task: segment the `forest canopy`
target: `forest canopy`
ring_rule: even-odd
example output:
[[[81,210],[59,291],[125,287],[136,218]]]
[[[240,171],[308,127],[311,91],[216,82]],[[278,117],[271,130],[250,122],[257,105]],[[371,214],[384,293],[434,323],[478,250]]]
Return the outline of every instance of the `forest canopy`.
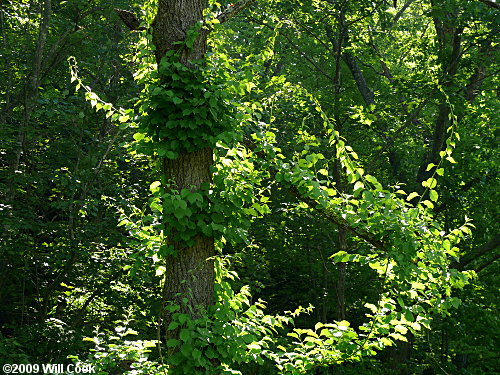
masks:
[[[86,366],[97,374],[493,374],[498,366],[498,277],[498,152],[500,100],[499,36],[500,6],[491,0],[241,0],[233,3],[225,0],[8,0],[0,3],[0,227],[0,363],[5,373],[42,372],[42,364],[61,364],[69,375]]]

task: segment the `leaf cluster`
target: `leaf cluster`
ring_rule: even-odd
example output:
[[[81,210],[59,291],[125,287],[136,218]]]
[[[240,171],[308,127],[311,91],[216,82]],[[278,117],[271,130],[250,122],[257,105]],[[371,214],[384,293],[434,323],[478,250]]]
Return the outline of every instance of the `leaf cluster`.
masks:
[[[221,85],[208,79],[204,69],[205,61],[191,61],[183,64],[179,59],[178,53],[170,50],[162,60],[159,66],[159,72],[160,78],[149,84],[144,94],[140,109],[139,130],[148,135],[154,142],[153,151],[157,152],[159,156],[175,160],[181,152],[191,152],[201,148],[214,147],[218,136],[231,129],[234,110],[230,103],[228,93],[221,89]]]

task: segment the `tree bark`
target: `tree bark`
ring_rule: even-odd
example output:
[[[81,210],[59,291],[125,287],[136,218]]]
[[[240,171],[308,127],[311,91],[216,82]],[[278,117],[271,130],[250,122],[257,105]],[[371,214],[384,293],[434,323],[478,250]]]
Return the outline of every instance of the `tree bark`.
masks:
[[[188,298],[188,305],[183,308],[195,318],[199,307],[205,309],[214,302],[214,282],[215,278],[213,263],[210,259],[214,254],[214,239],[200,234],[195,239],[195,245],[188,247],[176,241],[168,241],[174,248],[177,256],[168,258],[166,274],[165,296],[166,300],[178,303],[184,298]],[[208,0],[159,0],[156,15],[152,25],[153,43],[156,47],[155,56],[158,64],[168,51],[179,48],[176,42],[185,41],[188,31],[195,25],[203,22],[203,11],[208,5]],[[176,160],[162,159],[162,173],[165,180],[174,183],[170,188],[180,191],[184,189],[199,190],[203,183],[211,183],[212,175],[210,168],[213,163],[213,148],[204,148],[190,152],[182,152]],[[191,51],[184,49],[181,54],[180,61],[188,66],[190,60],[197,60],[204,57],[206,50],[208,32],[204,30],[199,33]],[[219,15],[219,21],[223,23],[254,2],[256,0],[243,0],[235,4]]]
[[[500,9],[500,4],[496,3],[496,1],[488,0],[478,0],[483,3],[487,6],[496,9]]]
[[[166,281],[164,298],[168,301],[181,305],[181,311],[190,315],[194,318],[199,317],[199,313],[214,303],[214,280],[215,280],[213,259],[214,251],[214,239],[200,234],[196,237],[194,246],[187,247],[178,242],[169,241],[169,244],[174,246],[176,255],[168,258],[166,266]],[[175,182],[173,187],[179,191],[183,189],[199,189],[204,182],[211,182],[211,174],[210,169],[213,159],[213,149],[207,148],[192,152],[181,154],[177,160],[163,159],[163,173],[166,178]],[[183,298],[188,298],[188,305],[182,303]],[[169,319],[167,316],[167,324]]]
[[[208,5],[207,0],[158,0],[158,6],[157,13],[153,22],[153,43],[156,48],[155,54],[158,64],[164,55],[170,50],[178,48],[174,43],[185,40],[189,29],[198,23],[203,21],[203,11]],[[192,53],[188,56],[185,52],[182,57],[184,64],[189,60],[193,60],[202,58],[206,51],[206,47],[207,33],[200,33],[193,47]]]
[[[197,318],[207,308],[214,303],[214,287],[215,277],[213,260],[214,252],[214,238],[198,234],[195,238],[195,244],[189,247],[178,241],[167,239],[168,245],[173,246],[175,256],[169,256],[167,260],[164,290],[164,302],[177,304],[181,306],[181,312],[188,314],[193,318]],[[190,29],[196,25],[204,22],[203,11],[208,5],[208,0],[159,0],[156,14],[152,26],[153,43],[155,47],[155,55],[158,65],[168,51],[183,48],[180,52],[180,62],[191,67],[190,61],[202,59],[205,55],[209,30],[203,29],[199,32],[191,50],[180,46],[175,43],[185,41]],[[213,163],[213,149],[209,147],[190,152],[182,151],[176,160],[162,159],[162,176],[164,180],[169,182],[171,189],[178,191],[185,189],[193,191],[200,190],[203,185],[212,181],[211,167]],[[241,0],[221,13],[218,18],[221,23],[226,21],[256,0]],[[166,336],[174,337],[179,332],[169,331]],[[168,326],[170,318],[167,314],[165,322]]]
[[[342,58],[348,67],[356,83],[358,89],[363,98],[364,102],[368,106],[375,103],[374,97],[374,93],[371,89],[367,83],[363,73],[359,67],[353,55],[347,52],[342,53]]]

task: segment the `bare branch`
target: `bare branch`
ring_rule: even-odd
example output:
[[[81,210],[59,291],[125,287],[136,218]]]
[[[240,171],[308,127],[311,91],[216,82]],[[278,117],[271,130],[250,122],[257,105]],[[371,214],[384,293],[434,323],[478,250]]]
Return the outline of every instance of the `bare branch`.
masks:
[[[327,78],[333,81],[334,77],[333,77],[322,69],[317,62],[312,59],[294,43],[290,37],[286,34],[282,32],[281,35],[285,37],[285,38],[288,42],[301,56],[303,58],[309,62],[310,64],[314,66],[316,70]]]
[[[316,70],[323,75],[328,79],[333,81],[334,77],[333,77],[322,69],[317,62],[312,59],[303,51],[298,47],[286,33],[282,32],[281,33],[281,34],[294,49],[299,53],[301,57],[308,61],[311,65],[313,65]],[[251,20],[274,31],[274,30],[269,24],[260,22],[260,21],[254,18],[251,18]]]
[[[357,87],[363,98],[365,102],[368,106],[375,103],[374,98],[374,94],[373,90],[369,87],[367,82],[362,71],[359,67],[353,55],[347,52],[342,53],[342,58],[348,67],[356,83]]]
[[[334,52],[321,38],[312,31],[310,27],[308,27],[300,22],[297,18],[293,18],[293,23],[299,26],[300,27],[310,35],[328,51],[329,53],[333,54]]]
[[[499,173],[486,173],[474,178],[473,178],[466,183],[457,190],[457,194],[459,192],[466,192],[470,190],[470,189],[474,187],[484,179],[485,183],[491,180],[495,180],[496,182],[496,177],[497,179]],[[435,211],[435,214],[438,215],[442,212],[448,208],[450,201],[445,201],[438,206]]]

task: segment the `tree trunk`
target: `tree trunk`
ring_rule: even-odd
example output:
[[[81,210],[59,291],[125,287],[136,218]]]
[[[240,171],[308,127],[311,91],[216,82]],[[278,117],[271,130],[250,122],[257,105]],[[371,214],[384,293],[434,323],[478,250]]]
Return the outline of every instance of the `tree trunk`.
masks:
[[[347,263],[342,262],[337,265],[338,274],[336,283],[337,299],[337,319],[340,321],[346,319],[345,292],[346,277]],[[347,252],[348,248],[347,237],[347,228],[338,225],[338,233],[337,237],[338,245],[338,251],[343,251]],[[339,192],[344,193],[345,190],[342,178],[341,167],[339,160],[335,160],[335,164],[336,168],[334,174],[336,185]]]
[[[185,40],[188,30],[196,24],[203,21],[203,11],[208,5],[207,0],[159,0],[157,13],[153,23],[153,42],[156,48],[155,55],[158,63],[167,52],[178,47],[173,43]],[[207,34],[201,32],[199,37],[194,44],[192,52],[189,56],[185,53],[182,57],[184,64],[189,59],[193,60],[202,58],[205,55]]]
[[[180,312],[189,314],[194,320],[209,306],[214,303],[214,267],[212,258],[214,254],[214,239],[200,234],[195,238],[195,244],[190,246],[168,239],[168,244],[174,247],[176,256],[167,257],[164,302],[180,305]],[[153,42],[156,48],[155,54],[158,64],[167,52],[180,47],[175,42],[184,41],[189,29],[203,20],[203,10],[207,5],[207,0],[159,0],[157,13],[152,26]],[[189,152],[182,152],[176,160],[162,159],[162,170],[163,178],[171,184],[171,188],[176,190],[189,189],[193,191],[199,190],[202,183],[211,183],[211,173],[210,168],[213,162],[213,151],[210,147]],[[203,58],[206,50],[207,33],[200,33],[191,51],[185,50],[181,51],[180,61],[189,66],[189,60],[197,60]],[[167,331],[167,338],[174,338],[178,335],[178,331]],[[171,317],[167,314],[165,321],[166,327],[170,323]]]
[[[343,262],[338,264],[337,290],[337,320],[346,320],[345,292],[346,276],[347,263]],[[345,228],[338,227],[338,235],[339,251],[347,251],[347,232]]]
[[[40,12],[41,20],[37,43],[33,59],[31,74],[27,77],[24,89],[24,96],[23,100],[24,108],[23,118],[19,129],[16,141],[16,148],[12,155],[12,159],[10,163],[11,175],[13,175],[19,168],[21,164],[21,158],[26,146],[26,133],[31,117],[33,111],[35,107],[39,92],[40,79],[40,75],[45,47],[47,37],[49,33],[49,28],[52,12],[52,5],[51,0],[45,0],[40,8]],[[14,204],[15,200],[16,190],[15,181],[11,180],[8,184],[6,200],[7,205]]]
[[[176,255],[168,258],[166,266],[166,276],[165,297],[166,301],[172,302],[181,305],[181,311],[188,314],[197,319],[199,310],[206,308],[214,302],[214,266],[212,258],[214,254],[214,239],[199,234],[195,239],[194,246],[186,247],[181,243],[169,241],[176,251]],[[211,181],[210,167],[213,160],[213,149],[206,148],[192,152],[181,154],[177,160],[163,159],[163,173],[167,180],[175,180],[175,189],[179,191],[185,188],[199,188],[202,183]],[[182,302],[183,298],[189,298],[186,306]]]

